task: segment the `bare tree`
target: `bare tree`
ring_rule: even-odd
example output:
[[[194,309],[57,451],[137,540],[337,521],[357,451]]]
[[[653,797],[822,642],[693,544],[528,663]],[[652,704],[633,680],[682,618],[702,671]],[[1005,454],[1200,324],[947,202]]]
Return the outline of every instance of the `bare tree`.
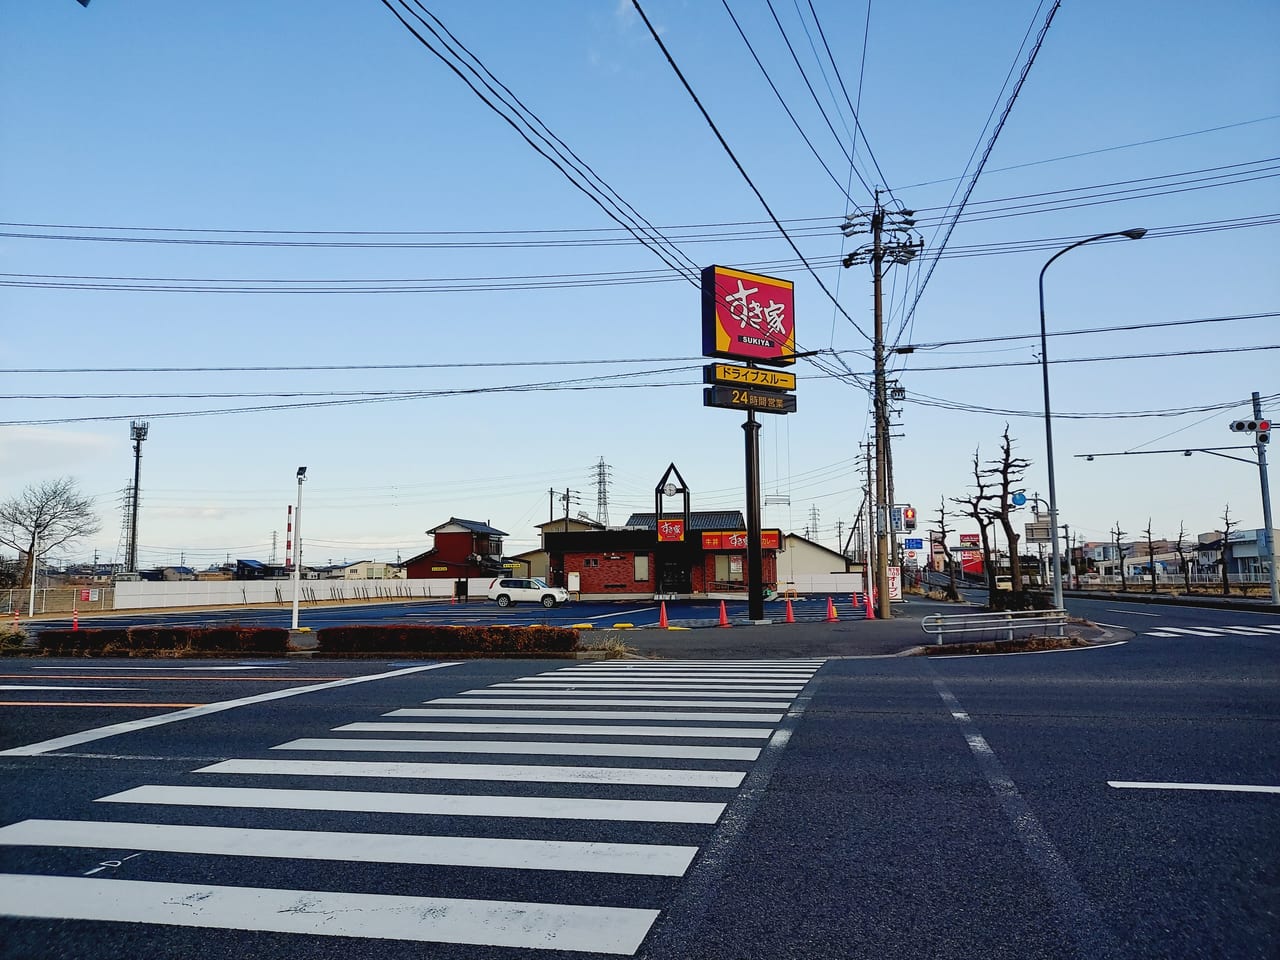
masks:
[[[1222,593],[1224,597],[1229,595],[1229,588],[1228,561],[1230,549],[1230,533],[1238,525],[1230,518],[1230,508],[1229,503],[1224,507],[1222,538],[1220,544],[1220,558],[1222,582]]]
[[[21,577],[21,585],[31,585],[34,576],[36,551],[48,552],[78,539],[91,536],[99,531],[100,525],[91,499],[80,494],[76,480],[65,477],[28,487],[19,495],[0,504],[0,543],[25,553],[26,558]]]
[[[1185,532],[1185,522],[1180,522],[1178,538],[1175,548],[1179,558],[1179,562],[1182,570],[1186,594],[1190,595],[1192,591],[1190,576],[1189,559],[1186,551]]]
[[[1030,461],[1014,456],[1007,422],[1002,437],[1000,460],[990,460],[983,474],[995,481],[995,491],[990,498],[995,505],[984,511],[991,520],[999,522],[1005,533],[1010,555],[1011,589],[1014,594],[1020,594],[1022,590],[1021,565],[1018,544],[1020,537],[1015,528],[1011,516],[1012,510],[1011,495],[1019,487]]]
[[[986,509],[987,502],[992,498],[992,494],[988,493],[984,478],[985,474],[980,465],[979,451],[975,449],[972,466],[974,477],[975,492],[970,498],[950,498],[952,502],[965,508],[966,514],[978,524],[984,563],[984,572],[990,598],[995,592],[995,567],[993,561],[990,531],[993,522]]]
[[[1145,531],[1148,549],[1148,561],[1150,572],[1150,585],[1152,594],[1157,593],[1156,564],[1152,531],[1152,521],[1149,516],[1148,525]]]
[[[947,539],[950,533],[955,532],[947,527],[947,514],[945,506],[946,498],[940,498],[940,505],[937,516],[937,526],[931,533],[937,536],[937,542],[941,542],[949,579],[947,591],[947,600],[956,601],[960,600],[956,582],[955,566]]]
[[[1116,549],[1116,554],[1120,572],[1122,588],[1122,592],[1127,592],[1127,580],[1124,561],[1125,557],[1125,550],[1122,539],[1127,533],[1120,529],[1119,522],[1117,521],[1114,528],[1110,531],[1112,535],[1112,541]]]

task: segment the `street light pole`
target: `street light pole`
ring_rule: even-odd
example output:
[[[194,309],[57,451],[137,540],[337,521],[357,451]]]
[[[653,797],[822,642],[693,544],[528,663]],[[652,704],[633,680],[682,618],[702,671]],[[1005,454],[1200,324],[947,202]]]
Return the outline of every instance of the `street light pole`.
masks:
[[[1061,576],[1061,561],[1053,451],[1047,342],[1044,291],[1044,275],[1051,264],[1064,254],[1078,247],[1097,241],[1113,237],[1124,237],[1135,240],[1141,239],[1147,232],[1145,228],[1132,228],[1124,231],[1114,231],[1093,236],[1069,245],[1056,253],[1046,262],[1039,276],[1040,336],[1046,446],[1046,462],[1049,486],[1049,512],[1051,539],[1051,554],[1054,609],[1063,609],[1063,592]]]
[[[302,466],[297,469],[297,494],[294,524],[293,585],[291,629],[297,630],[299,626],[299,583],[302,558],[301,515],[303,488],[307,467]]]

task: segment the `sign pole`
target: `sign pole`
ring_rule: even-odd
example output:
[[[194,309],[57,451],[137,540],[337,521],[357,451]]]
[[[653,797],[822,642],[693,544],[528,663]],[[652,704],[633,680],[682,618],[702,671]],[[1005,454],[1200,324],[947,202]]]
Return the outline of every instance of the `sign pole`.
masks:
[[[759,480],[759,441],[760,423],[756,420],[754,411],[748,410],[748,420],[743,425],[745,436],[747,525],[748,531],[747,560],[749,619],[754,622],[762,621],[764,617],[763,600],[763,553],[761,543],[761,506]]]

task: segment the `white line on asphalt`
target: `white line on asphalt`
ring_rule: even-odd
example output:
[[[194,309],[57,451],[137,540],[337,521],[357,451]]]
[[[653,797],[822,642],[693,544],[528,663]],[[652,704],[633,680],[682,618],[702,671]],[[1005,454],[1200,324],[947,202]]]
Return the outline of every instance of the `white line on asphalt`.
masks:
[[[366,833],[266,829],[125,822],[69,821],[31,819],[0,828],[0,844],[11,846],[75,847],[248,857],[260,857],[370,863],[390,863],[682,877],[697,850],[694,846]]]
[[[79,686],[71,685],[67,686],[20,684],[18,685],[0,685],[0,691],[36,690],[49,691],[127,691],[141,689],[128,687],[124,688],[116,687]]]
[[[637,757],[673,759],[721,760],[751,762],[759,757],[760,748],[658,744],[527,741],[423,740],[412,738],[384,739],[326,738],[303,738],[275,746],[274,750],[347,751],[364,752],[463,753],[584,756]]]
[[[1280,786],[1262,785],[1248,785],[1189,783],[1144,782],[1107,781],[1108,785],[1114,788],[1127,789],[1176,790],[1210,791],[1249,792],[1280,794]]]
[[[1059,915],[1066,933],[1075,941],[1076,955],[1083,957],[1109,957],[1119,955],[1115,938],[1092,901],[1082,888],[1068,865],[968,713],[941,678],[935,676],[933,684],[944,704],[957,723],[982,773],[1028,858],[1038,873]]]
[[[650,606],[626,611],[615,612],[611,612],[586,618],[585,622],[606,619],[618,619],[616,618],[631,616],[635,614],[656,612],[658,608]]]
[[[388,717],[408,717],[431,718],[443,717],[468,718],[564,719],[641,720],[742,722],[776,723],[781,721],[783,714],[665,711],[575,710],[548,710],[536,709],[514,710],[492,709],[461,709],[405,708],[382,714]]]
[[[549,697],[569,695],[576,697],[659,697],[670,699],[680,696],[693,699],[724,698],[758,699],[762,701],[774,700],[784,697],[791,698],[792,691],[766,692],[735,692],[690,690],[678,688],[641,689],[637,690],[632,687],[626,689],[594,690],[584,686],[575,686],[564,690],[556,689],[533,689],[509,688],[498,690],[486,688],[461,691],[460,695],[469,698],[477,696],[492,696]]]
[[[165,667],[101,667],[96,663],[91,667],[32,667],[32,669],[132,669],[132,671],[163,671],[167,673],[176,669],[198,669],[198,671],[224,671],[224,669],[280,669],[281,664],[270,665],[254,663],[239,667],[175,667],[171,666]]]
[[[335,732],[376,732],[496,734],[542,734],[593,736],[607,735],[612,736],[751,739],[766,739],[773,733],[769,728],[681,727],[547,724],[439,723],[395,722],[357,722],[333,728]]]
[[[417,779],[466,780],[532,783],[574,783],[721,788],[737,788],[746,774],[732,771],[681,770],[572,766],[458,763],[414,763],[349,761],[232,759],[197,769],[194,773]]]
[[[1176,635],[1189,635],[1207,637],[1220,637],[1224,635],[1223,631],[1217,628],[1207,627],[1187,628],[1171,626],[1165,626],[1160,628],[1163,632]]]
[[[1159,618],[1165,615],[1163,614],[1142,612],[1125,609],[1109,608],[1105,608],[1109,612],[1118,612],[1126,615],[1150,617],[1151,618]]]
[[[456,665],[455,663],[438,663],[388,672],[341,679],[335,681],[285,689],[243,698],[207,704],[170,713],[136,719],[76,733],[36,743],[0,751],[0,756],[30,756],[48,753],[65,748],[114,736],[225,711],[242,706],[281,699],[328,689],[391,678]]]
[[[424,701],[425,704],[460,705],[476,704],[490,706],[518,705],[541,706],[611,706],[695,708],[700,707],[717,708],[786,709],[791,701],[768,700],[764,701],[731,700],[637,699],[593,699],[566,697],[548,697],[541,699],[534,699],[518,697],[492,697],[483,699],[476,697],[445,697]]]
[[[725,678],[720,677],[663,673],[634,675],[637,682],[633,684],[624,674],[549,675],[541,675],[493,685],[498,686],[518,685],[523,686],[586,684],[593,686],[620,685],[629,687],[653,683],[677,685],[707,685],[711,689],[739,687],[770,687],[799,689],[807,683],[807,679],[759,677]]]
[[[813,674],[778,673],[758,674],[738,672],[728,673],[705,673],[682,671],[614,670],[606,671],[585,671],[567,670],[544,674],[528,679],[540,681],[555,680],[577,680],[589,677],[593,679],[602,677],[613,680],[634,678],[648,680],[657,678],[668,679],[674,683],[678,677],[681,682],[700,679],[710,682],[750,681],[757,682],[787,681],[805,684]]]
[[[660,679],[629,682],[625,681],[582,679],[582,680],[522,682],[518,681],[492,684],[492,688],[505,692],[511,690],[533,690],[545,692],[600,690],[612,692],[627,690],[641,690],[682,691],[701,694],[717,690],[730,693],[770,693],[774,695],[798,693],[804,685],[784,683],[739,683],[714,687],[704,686],[705,681],[666,680]]]
[[[0,908],[9,915],[32,918],[142,923],[317,935],[541,949],[575,950],[624,955],[634,954],[658,914],[658,910],[331,892],[44,876],[0,875]]]
[[[440,795],[409,793],[297,789],[144,785],[101,798],[97,802],[240,808],[383,813],[436,816],[704,824],[715,824],[726,806],[718,802],[451,794]]]

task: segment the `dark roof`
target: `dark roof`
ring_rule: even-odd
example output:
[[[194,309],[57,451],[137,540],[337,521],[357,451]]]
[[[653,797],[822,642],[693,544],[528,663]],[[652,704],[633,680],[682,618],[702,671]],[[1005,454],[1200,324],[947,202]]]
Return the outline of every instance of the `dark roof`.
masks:
[[[237,559],[237,564],[254,569],[265,569],[267,565],[262,562],[257,560],[251,560]]]
[[[482,522],[452,517],[447,521],[425,532],[432,534],[443,527],[451,525],[459,525],[475,533],[486,534],[492,536],[507,536],[507,533]]]
[[[690,531],[719,530],[746,530],[746,524],[741,511],[694,511],[689,514]],[[656,529],[654,513],[633,513],[625,523],[625,527],[637,527],[649,530]],[[665,513],[663,519],[679,519],[683,517],[683,513]]]

